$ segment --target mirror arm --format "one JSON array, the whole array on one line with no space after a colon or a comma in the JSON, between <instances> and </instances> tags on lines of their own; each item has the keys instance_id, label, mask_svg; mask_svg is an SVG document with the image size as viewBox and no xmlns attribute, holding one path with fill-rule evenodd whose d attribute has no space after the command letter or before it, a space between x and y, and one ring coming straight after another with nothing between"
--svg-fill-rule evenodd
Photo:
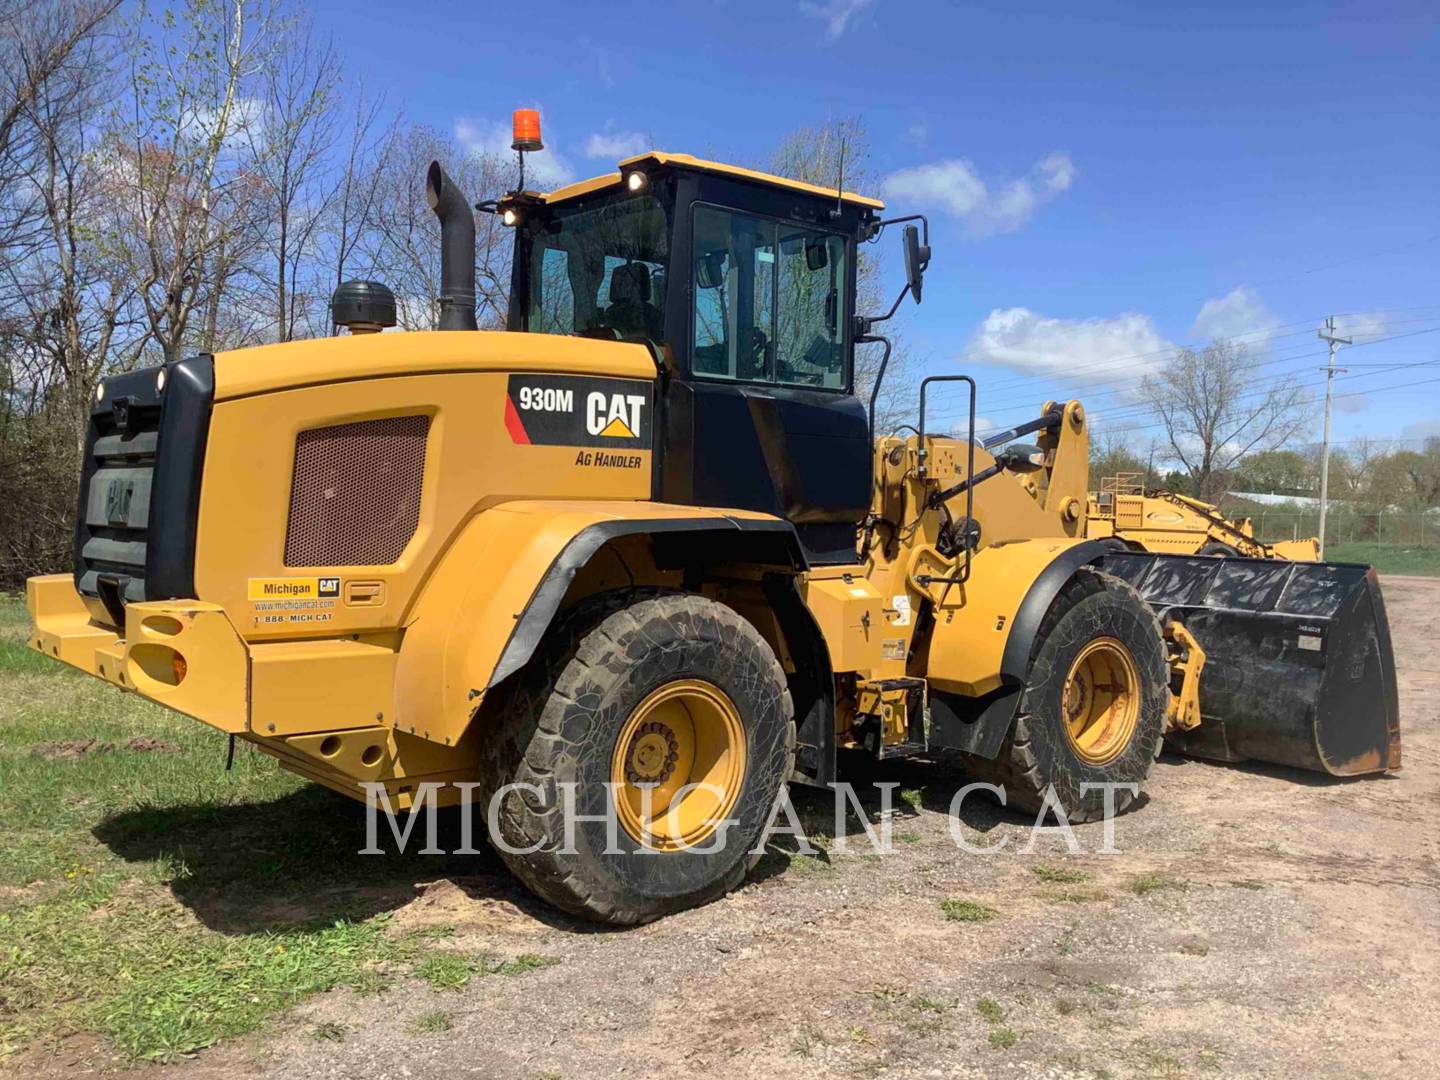
<instances>
[{"instance_id":1,"label":"mirror arm","mask_svg":"<svg viewBox=\"0 0 1440 1080\"><path fill-rule=\"evenodd\" d=\"M870 228L868 239L875 239L880 235L884 228L890 225L906 223L912 221L920 221L922 230L922 243L929 246L928 219L924 214L913 214L894 218L874 223Z\"/></svg>"},{"instance_id":2,"label":"mirror arm","mask_svg":"<svg viewBox=\"0 0 1440 1080\"><path fill-rule=\"evenodd\" d=\"M910 291L910 284L906 284L887 313L879 316L855 316L855 328L856 344L862 343L862 339L869 337L872 327L877 324L891 319L895 314L906 296ZM874 341L884 340L878 336L870 340Z\"/></svg>"}]
</instances>

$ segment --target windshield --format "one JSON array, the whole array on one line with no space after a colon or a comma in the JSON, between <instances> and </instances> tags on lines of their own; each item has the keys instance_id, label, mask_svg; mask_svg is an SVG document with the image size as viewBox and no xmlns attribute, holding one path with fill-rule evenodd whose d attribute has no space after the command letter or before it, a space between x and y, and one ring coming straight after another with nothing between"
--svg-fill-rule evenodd
<instances>
[{"instance_id":1,"label":"windshield","mask_svg":"<svg viewBox=\"0 0 1440 1080\"><path fill-rule=\"evenodd\" d=\"M669 222L661 200L647 194L585 206L552 209L528 223L526 326L531 332L578 335L628 341L661 341L664 335L663 318L669 250Z\"/></svg>"}]
</instances>

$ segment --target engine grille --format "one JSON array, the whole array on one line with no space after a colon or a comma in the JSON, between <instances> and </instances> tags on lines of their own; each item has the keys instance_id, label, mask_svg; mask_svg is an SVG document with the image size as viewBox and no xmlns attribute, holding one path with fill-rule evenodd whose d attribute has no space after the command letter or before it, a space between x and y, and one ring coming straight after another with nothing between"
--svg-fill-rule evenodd
<instances>
[{"instance_id":1,"label":"engine grille","mask_svg":"<svg viewBox=\"0 0 1440 1080\"><path fill-rule=\"evenodd\" d=\"M297 437L285 549L285 565L295 567L316 566L381 565L395 562L417 530L430 416L410 415L304 430Z\"/></svg>"}]
</instances>

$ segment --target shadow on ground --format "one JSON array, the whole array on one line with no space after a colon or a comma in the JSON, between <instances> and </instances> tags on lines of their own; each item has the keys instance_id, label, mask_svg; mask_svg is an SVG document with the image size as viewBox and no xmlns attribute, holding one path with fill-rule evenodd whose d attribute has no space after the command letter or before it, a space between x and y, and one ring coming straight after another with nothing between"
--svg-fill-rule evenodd
<instances>
[{"instance_id":1,"label":"shadow on ground","mask_svg":"<svg viewBox=\"0 0 1440 1080\"><path fill-rule=\"evenodd\" d=\"M1350 776L1336 776L1282 764L1253 760L1246 760L1230 762L1183 755L1166 747L1159 760L1168 765L1175 765L1236 771L1245 774L1279 779L1302 786L1323 788L1379 781L1399 780L1393 773L1368 773Z\"/></svg>"},{"instance_id":2,"label":"shadow on ground","mask_svg":"<svg viewBox=\"0 0 1440 1080\"><path fill-rule=\"evenodd\" d=\"M447 878L474 900L501 900L544 923L566 929L592 929L539 902L513 880L485 841L478 814L472 855L451 854L462 845L460 815L454 808L438 812L438 845L445 854L419 854L425 842L423 817L417 821L404 853L398 854L383 815L378 823L380 855L360 855L366 844L366 807L313 784L271 802L230 805L191 805L134 809L111 816L94 828L94 836L127 862L165 861L174 869L169 884L175 898L211 930L239 934L328 925L339 919L359 920L399 908L417 898L426 883Z\"/></svg>"},{"instance_id":3,"label":"shadow on ground","mask_svg":"<svg viewBox=\"0 0 1440 1080\"><path fill-rule=\"evenodd\" d=\"M478 854L454 854L463 847L460 812L453 808L438 813L437 854L423 854L425 820L417 820L404 853L397 853L386 821L378 822L381 855L359 854L366 845L366 808L314 784L270 802L227 805L203 804L139 808L111 816L94 828L94 836L127 862L164 862L172 868L169 884L175 898L211 930L239 934L328 925L339 919L360 920L406 906L431 882L446 878L473 900L499 900L554 928L591 931L604 928L570 918L536 899L511 876L483 839L483 820L477 813L472 843ZM895 784L890 803L896 829L925 810L949 815L954 795L972 779L946 762L899 760L886 762L853 786L861 809L846 799L842 806L845 833L863 845L863 820L876 825L884 809L879 784ZM798 856L829 862L828 845L837 837L835 792L796 786L790 796L801 830L820 850L807 856L783 818L749 879L764 880L785 872ZM962 801L957 815L966 829L983 836L1004 823L1033 825L1035 815L999 805L988 792L975 792ZM1147 800L1143 793L1123 814L1139 810Z\"/></svg>"}]
</instances>

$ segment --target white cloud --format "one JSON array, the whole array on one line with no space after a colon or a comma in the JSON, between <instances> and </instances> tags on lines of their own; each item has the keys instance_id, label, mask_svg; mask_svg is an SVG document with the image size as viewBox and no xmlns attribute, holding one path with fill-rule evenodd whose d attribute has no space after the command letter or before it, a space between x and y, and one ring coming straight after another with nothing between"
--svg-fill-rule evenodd
<instances>
[{"instance_id":1,"label":"white cloud","mask_svg":"<svg viewBox=\"0 0 1440 1080\"><path fill-rule=\"evenodd\" d=\"M1237 338L1253 347L1255 336L1279 326L1279 320L1267 309L1256 290L1241 284L1223 297L1207 300L1202 306L1190 330L1190 338L1197 342L1208 342L1218 338Z\"/></svg>"},{"instance_id":2,"label":"white cloud","mask_svg":"<svg viewBox=\"0 0 1440 1080\"><path fill-rule=\"evenodd\" d=\"M1440 419L1431 419L1409 424L1402 428L1400 432L1400 438L1406 440L1414 440L1434 438L1440 438Z\"/></svg>"},{"instance_id":3,"label":"white cloud","mask_svg":"<svg viewBox=\"0 0 1440 1080\"><path fill-rule=\"evenodd\" d=\"M592 133L586 142L585 155L589 158L604 159L613 163L644 152L650 148L649 141L645 136L637 132L624 133L618 132Z\"/></svg>"},{"instance_id":4,"label":"white cloud","mask_svg":"<svg viewBox=\"0 0 1440 1080\"><path fill-rule=\"evenodd\" d=\"M1350 392L1339 395L1334 399L1333 404L1335 411L1344 414L1360 414L1368 411L1371 403L1369 395L1363 393L1357 394Z\"/></svg>"},{"instance_id":5,"label":"white cloud","mask_svg":"<svg viewBox=\"0 0 1440 1080\"><path fill-rule=\"evenodd\" d=\"M928 126L923 123L915 123L908 127L901 137L903 141L913 146L922 147L928 142Z\"/></svg>"},{"instance_id":6,"label":"white cloud","mask_svg":"<svg viewBox=\"0 0 1440 1080\"><path fill-rule=\"evenodd\" d=\"M1068 153L1055 150L1038 161L1027 176L1007 182L993 190L979 175L972 163L962 158L949 159L900 170L886 178L883 187L887 199L919 207L938 205L942 210L964 221L974 237L1017 231L1024 226L1041 206L1070 187L1076 175L1076 168Z\"/></svg>"},{"instance_id":7,"label":"white cloud","mask_svg":"<svg viewBox=\"0 0 1440 1080\"><path fill-rule=\"evenodd\" d=\"M1166 365L1179 346L1162 334L1150 316L1135 312L1081 319L1049 318L1022 306L992 310L972 336L964 357L1007 366L1022 372L1093 382L1113 382L1133 389L1139 378ZM1201 344L1218 337L1236 337L1255 355L1263 354L1268 346L1263 334L1279 324L1254 287L1242 286L1202 304L1190 330L1191 340Z\"/></svg>"},{"instance_id":8,"label":"white cloud","mask_svg":"<svg viewBox=\"0 0 1440 1080\"><path fill-rule=\"evenodd\" d=\"M1087 380L1123 382L1151 372L1164 363L1175 346L1159 332L1150 317L1137 313L1082 319L1048 318L1023 307L992 310L973 336L966 350L966 357L1003 365L1030 373L1063 376L1077 375Z\"/></svg>"},{"instance_id":9,"label":"white cloud","mask_svg":"<svg viewBox=\"0 0 1440 1080\"><path fill-rule=\"evenodd\" d=\"M241 95L236 97L226 118L226 127L221 139L222 149L233 151L249 140L258 146L266 135L270 112L265 101L259 97ZM185 115L179 128L185 137L204 142L213 138L221 123L220 110L207 106L202 106Z\"/></svg>"},{"instance_id":10,"label":"white cloud","mask_svg":"<svg viewBox=\"0 0 1440 1080\"><path fill-rule=\"evenodd\" d=\"M805 15L822 20L825 24L827 39L834 41L843 35L854 17L872 4L874 0L801 0L800 9Z\"/></svg>"},{"instance_id":11,"label":"white cloud","mask_svg":"<svg viewBox=\"0 0 1440 1080\"><path fill-rule=\"evenodd\" d=\"M1356 343L1387 335L1392 332L1391 317L1383 313L1361 313L1336 316L1336 332L1338 336L1351 338Z\"/></svg>"},{"instance_id":12,"label":"white cloud","mask_svg":"<svg viewBox=\"0 0 1440 1080\"><path fill-rule=\"evenodd\" d=\"M511 148L512 132L510 125L500 122L478 122L462 117L454 122L454 136L465 151L471 154L493 156L506 161L513 161L514 152ZM526 155L527 187L532 182L541 187L558 187L575 180L575 169L555 148L553 131L545 131L546 150Z\"/></svg>"}]
</instances>

